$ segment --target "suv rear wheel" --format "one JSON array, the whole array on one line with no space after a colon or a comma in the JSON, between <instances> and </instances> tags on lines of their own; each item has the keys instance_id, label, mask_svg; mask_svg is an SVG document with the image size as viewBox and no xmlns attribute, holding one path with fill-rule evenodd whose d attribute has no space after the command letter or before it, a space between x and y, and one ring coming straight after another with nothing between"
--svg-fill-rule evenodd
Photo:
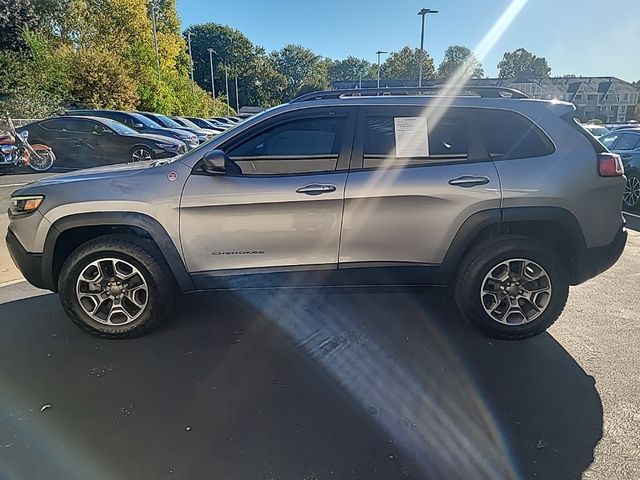
<instances>
[{"instance_id":1,"label":"suv rear wheel","mask_svg":"<svg viewBox=\"0 0 640 480\"><path fill-rule=\"evenodd\" d=\"M59 292L63 308L75 324L84 330L98 337L118 339L143 335L159 324L168 314L174 301L176 289L171 273L161 260L152 247L134 237L115 235L109 235L96 238L78 247L68 258L63 265L58 282Z\"/></svg>"},{"instance_id":2,"label":"suv rear wheel","mask_svg":"<svg viewBox=\"0 0 640 480\"><path fill-rule=\"evenodd\" d=\"M562 312L567 300L569 287L567 279L559 260L551 253L532 240L520 237L513 237L500 240L486 241L471 250L464 258L455 284L455 298L460 309L467 319L483 332L495 338L508 339L522 339L537 335L552 325Z\"/></svg>"}]
</instances>

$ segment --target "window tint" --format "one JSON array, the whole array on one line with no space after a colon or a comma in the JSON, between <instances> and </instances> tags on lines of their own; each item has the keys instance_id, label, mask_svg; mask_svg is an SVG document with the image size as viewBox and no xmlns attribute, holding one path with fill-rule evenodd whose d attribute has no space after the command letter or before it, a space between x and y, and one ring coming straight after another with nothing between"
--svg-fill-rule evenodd
<instances>
[{"instance_id":1,"label":"window tint","mask_svg":"<svg viewBox=\"0 0 640 480\"><path fill-rule=\"evenodd\" d=\"M384 166L427 164L442 161L468 158L469 142L469 129L467 120L458 114L450 113L437 120L427 117L428 154L397 158L395 126L396 121L410 116L408 115L367 114L364 135L364 168L380 167L384 162Z\"/></svg>"},{"instance_id":2,"label":"window tint","mask_svg":"<svg viewBox=\"0 0 640 480\"><path fill-rule=\"evenodd\" d=\"M475 122L488 154L493 159L511 159L544 156L554 152L553 146L548 138L542 133L540 129L522 115L513 112L498 110L477 110L474 114Z\"/></svg>"},{"instance_id":3,"label":"window tint","mask_svg":"<svg viewBox=\"0 0 640 480\"><path fill-rule=\"evenodd\" d=\"M92 121L74 118L58 118L44 121L42 125L45 129L63 131L76 132L91 133L94 122Z\"/></svg>"},{"instance_id":4,"label":"window tint","mask_svg":"<svg viewBox=\"0 0 640 480\"><path fill-rule=\"evenodd\" d=\"M636 148L638 144L638 140L640 139L640 135L638 135L631 133L624 133L616 145L616 150L632 150Z\"/></svg>"},{"instance_id":5,"label":"window tint","mask_svg":"<svg viewBox=\"0 0 640 480\"><path fill-rule=\"evenodd\" d=\"M329 117L318 117L294 120L278 125L263 132L232 149L226 154L241 167L243 174L288 174L321 171L332 171L336 169L340 147L341 138L345 123L345 118L333 116Z\"/></svg>"}]
</instances>

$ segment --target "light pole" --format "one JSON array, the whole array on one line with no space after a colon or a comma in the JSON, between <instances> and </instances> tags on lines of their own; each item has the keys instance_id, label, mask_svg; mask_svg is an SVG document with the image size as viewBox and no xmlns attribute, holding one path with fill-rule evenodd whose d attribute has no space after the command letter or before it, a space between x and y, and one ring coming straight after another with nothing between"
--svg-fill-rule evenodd
<instances>
[{"instance_id":1,"label":"light pole","mask_svg":"<svg viewBox=\"0 0 640 480\"><path fill-rule=\"evenodd\" d=\"M240 107L239 106L239 101L238 82L238 77L236 74L235 79L235 84L236 102L236 114L240 113L239 112Z\"/></svg>"},{"instance_id":2,"label":"light pole","mask_svg":"<svg viewBox=\"0 0 640 480\"><path fill-rule=\"evenodd\" d=\"M228 77L228 68L229 67L225 66L225 85L227 101L227 116L231 115L230 114L229 92Z\"/></svg>"},{"instance_id":3,"label":"light pole","mask_svg":"<svg viewBox=\"0 0 640 480\"><path fill-rule=\"evenodd\" d=\"M419 63L419 73L418 86L422 87L423 68L424 60L424 41L425 19L426 14L437 14L439 11L423 8L417 14L422 17L421 22L422 25L421 30L420 56Z\"/></svg>"},{"instance_id":4,"label":"light pole","mask_svg":"<svg viewBox=\"0 0 640 480\"><path fill-rule=\"evenodd\" d=\"M194 64L192 55L191 38L193 34L189 31L188 33L187 31L188 41L188 47L190 62L190 74L192 90L192 94L195 94L194 89Z\"/></svg>"},{"instance_id":5,"label":"light pole","mask_svg":"<svg viewBox=\"0 0 640 480\"><path fill-rule=\"evenodd\" d=\"M215 100L215 92L214 77L213 56L212 56L215 51L213 48L208 48L210 63L211 84L212 92L212 96Z\"/></svg>"},{"instance_id":6,"label":"light pole","mask_svg":"<svg viewBox=\"0 0 640 480\"><path fill-rule=\"evenodd\" d=\"M156 16L156 12L157 6L154 0L150 0L150 4L152 16L152 24L153 30L154 48L156 57L156 61L157 73L158 81L160 81L160 66L158 45L157 38Z\"/></svg>"},{"instance_id":7,"label":"light pole","mask_svg":"<svg viewBox=\"0 0 640 480\"><path fill-rule=\"evenodd\" d=\"M381 56L382 54L386 54L389 52L379 50L376 52L377 58L377 88L380 88L380 78L381 60Z\"/></svg>"}]
</instances>

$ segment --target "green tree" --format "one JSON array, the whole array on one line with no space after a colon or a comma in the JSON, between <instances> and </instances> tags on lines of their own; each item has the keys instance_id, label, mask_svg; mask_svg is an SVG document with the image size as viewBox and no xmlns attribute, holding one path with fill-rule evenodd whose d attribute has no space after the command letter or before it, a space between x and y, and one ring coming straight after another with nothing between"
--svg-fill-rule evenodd
<instances>
[{"instance_id":1,"label":"green tree","mask_svg":"<svg viewBox=\"0 0 640 480\"><path fill-rule=\"evenodd\" d=\"M536 56L522 47L512 52L505 52L502 60L498 64L499 78L508 78L520 76L526 76L532 79L540 79L549 77L551 70L545 58Z\"/></svg>"},{"instance_id":2,"label":"green tree","mask_svg":"<svg viewBox=\"0 0 640 480\"><path fill-rule=\"evenodd\" d=\"M484 75L484 71L480 62L468 47L456 45L452 45L445 50L444 57L438 68L437 76L442 79L449 79L456 73L461 72L465 78L482 78Z\"/></svg>"},{"instance_id":3,"label":"green tree","mask_svg":"<svg viewBox=\"0 0 640 480\"><path fill-rule=\"evenodd\" d=\"M396 52L392 52L384 62L381 68L381 77L388 80L418 80L420 63L420 50L406 46ZM433 60L426 50L424 54L423 73L422 77L423 81L435 77L435 70Z\"/></svg>"},{"instance_id":4,"label":"green tree","mask_svg":"<svg viewBox=\"0 0 640 480\"><path fill-rule=\"evenodd\" d=\"M311 91L328 89L329 85L329 63L311 50L299 45L287 45L280 50L271 53L270 58L275 70L283 76L286 80L286 86L284 90L284 100L290 100L304 93Z\"/></svg>"},{"instance_id":5,"label":"green tree","mask_svg":"<svg viewBox=\"0 0 640 480\"><path fill-rule=\"evenodd\" d=\"M235 76L238 75L239 105L255 105L270 106L281 102L284 88L286 82L283 76L276 72L268 60L265 52L262 48L254 46L246 36L236 29L223 25L212 23L191 26L185 33L192 32L192 52L194 63L194 79L205 90L211 91L211 76L209 52L209 47L214 50L212 57L214 65L214 81L217 96L221 94L226 90L225 77L225 71L229 72L229 90L231 103L235 106Z\"/></svg>"},{"instance_id":6,"label":"green tree","mask_svg":"<svg viewBox=\"0 0 640 480\"><path fill-rule=\"evenodd\" d=\"M37 29L37 18L33 7L30 0L0 0L0 50L23 51L28 47L23 38L23 31Z\"/></svg>"},{"instance_id":7,"label":"green tree","mask_svg":"<svg viewBox=\"0 0 640 480\"><path fill-rule=\"evenodd\" d=\"M331 61L328 70L329 80L330 82L343 80L359 80L360 76L364 79L368 79L375 78L377 73L377 66L365 59L360 59L349 55L346 59Z\"/></svg>"}]
</instances>

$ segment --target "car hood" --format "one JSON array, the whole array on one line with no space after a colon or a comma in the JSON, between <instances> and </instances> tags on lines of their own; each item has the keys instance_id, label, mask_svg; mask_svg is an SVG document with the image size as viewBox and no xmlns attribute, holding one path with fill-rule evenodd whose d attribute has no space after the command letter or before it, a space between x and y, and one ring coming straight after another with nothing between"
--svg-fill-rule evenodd
<instances>
[{"instance_id":1,"label":"car hood","mask_svg":"<svg viewBox=\"0 0 640 480\"><path fill-rule=\"evenodd\" d=\"M158 134L167 133L171 132L172 133L177 134L179 137L184 138L189 138L193 137L193 133L182 129L162 127L163 128L158 128L154 130L157 130Z\"/></svg>"},{"instance_id":2,"label":"car hood","mask_svg":"<svg viewBox=\"0 0 640 480\"><path fill-rule=\"evenodd\" d=\"M170 159L158 160L121 164L110 165L80 170L72 172L55 175L38 180L29 184L22 189L37 189L38 187L85 181L98 180L133 175L148 169L167 164L175 160L176 157Z\"/></svg>"},{"instance_id":3,"label":"car hood","mask_svg":"<svg viewBox=\"0 0 640 480\"><path fill-rule=\"evenodd\" d=\"M128 137L145 139L154 141L160 143L165 144L169 144L178 146L182 145L182 141L174 138L156 134L137 133L135 134L127 134Z\"/></svg>"}]
</instances>

